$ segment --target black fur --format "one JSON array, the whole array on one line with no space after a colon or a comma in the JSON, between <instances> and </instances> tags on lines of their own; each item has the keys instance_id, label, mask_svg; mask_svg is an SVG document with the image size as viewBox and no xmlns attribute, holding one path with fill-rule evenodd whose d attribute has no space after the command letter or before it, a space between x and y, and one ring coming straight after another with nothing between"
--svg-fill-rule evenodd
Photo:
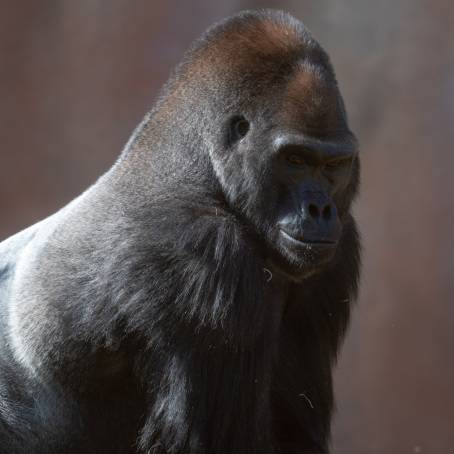
<instances>
[{"instance_id":1,"label":"black fur","mask_svg":"<svg viewBox=\"0 0 454 454\"><path fill-rule=\"evenodd\" d=\"M136 131L116 165L91 188L58 213L0 244L0 454L106 453L225 454L327 453L332 405L331 369L348 322L350 303L356 294L359 263L359 249L355 223L348 211L358 185L358 160L329 59L300 22L279 11L244 12L213 27L193 45L165 88L157 104ZM283 248L276 225L284 217L304 231L302 203L306 194L322 193L327 188L342 227L336 251L327 258L312 245L295 250ZM289 131L305 140L311 136L320 149L353 150L346 169L333 177L288 178L275 137ZM300 72L314 76L315 88L303 81L300 94L288 88ZM300 191L287 185L287 180L316 185ZM238 128L234 123L243 118L251 124Z\"/></svg>"}]
</instances>

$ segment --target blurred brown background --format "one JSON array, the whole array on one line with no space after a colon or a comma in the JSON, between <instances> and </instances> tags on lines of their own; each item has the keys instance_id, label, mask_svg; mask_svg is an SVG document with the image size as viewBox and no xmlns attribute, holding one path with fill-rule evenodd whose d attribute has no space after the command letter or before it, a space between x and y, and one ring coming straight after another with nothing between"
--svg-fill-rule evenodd
<instances>
[{"instance_id":1,"label":"blurred brown background","mask_svg":"<svg viewBox=\"0 0 454 454\"><path fill-rule=\"evenodd\" d=\"M82 0L0 1L0 240L51 213L82 191L113 163L134 127L153 102L155 94L190 42L214 21L244 8L275 7L286 9L305 22L331 55L350 115L351 124L362 144L362 193L356 208L364 239L364 263L361 296L340 361L336 379L338 408L333 440L335 454L396 454L415 453L448 454L454 452L454 304L454 240L453 182L454 146L454 2L447 0L290 0L278 1L217 0L171 1L121 0Z\"/></svg>"}]
</instances>

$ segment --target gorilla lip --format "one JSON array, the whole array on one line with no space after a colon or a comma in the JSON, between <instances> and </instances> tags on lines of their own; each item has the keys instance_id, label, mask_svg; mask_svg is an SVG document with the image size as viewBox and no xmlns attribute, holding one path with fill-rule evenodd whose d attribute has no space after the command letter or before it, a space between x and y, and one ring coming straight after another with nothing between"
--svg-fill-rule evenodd
<instances>
[{"instance_id":1,"label":"gorilla lip","mask_svg":"<svg viewBox=\"0 0 454 454\"><path fill-rule=\"evenodd\" d=\"M331 248L329 247L334 247L337 245L337 241L324 240L312 241L311 240L307 241L303 241L296 238L292 236L283 230L279 229L280 234L287 240L295 244L305 246L324 247Z\"/></svg>"}]
</instances>

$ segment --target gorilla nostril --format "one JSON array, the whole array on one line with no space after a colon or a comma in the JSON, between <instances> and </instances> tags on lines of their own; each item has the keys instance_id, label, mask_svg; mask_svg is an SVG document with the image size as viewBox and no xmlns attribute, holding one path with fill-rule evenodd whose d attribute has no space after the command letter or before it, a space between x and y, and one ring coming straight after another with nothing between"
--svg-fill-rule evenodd
<instances>
[{"instance_id":1,"label":"gorilla nostril","mask_svg":"<svg viewBox=\"0 0 454 454\"><path fill-rule=\"evenodd\" d=\"M314 204L310 203L308 209L310 214L312 218L317 219L319 218L320 214L319 208Z\"/></svg>"},{"instance_id":2,"label":"gorilla nostril","mask_svg":"<svg viewBox=\"0 0 454 454\"><path fill-rule=\"evenodd\" d=\"M326 205L323 210L322 213L322 215L325 220L329 220L331 217L331 209L330 205Z\"/></svg>"}]
</instances>

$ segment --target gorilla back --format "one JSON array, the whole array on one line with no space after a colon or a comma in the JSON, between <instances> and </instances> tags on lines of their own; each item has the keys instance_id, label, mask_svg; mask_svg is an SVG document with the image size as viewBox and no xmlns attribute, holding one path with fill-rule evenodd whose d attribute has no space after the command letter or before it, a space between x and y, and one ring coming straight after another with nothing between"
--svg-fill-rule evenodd
<instances>
[{"instance_id":1,"label":"gorilla back","mask_svg":"<svg viewBox=\"0 0 454 454\"><path fill-rule=\"evenodd\" d=\"M350 207L357 190L359 169L356 141L347 123L344 106L328 56L301 23L281 11L242 12L213 26L193 44L163 90L155 107L138 127L116 164L82 195L54 215L0 244L0 454L46 453L263 454L292 453L319 454L328 452L332 399L331 371L348 321L350 302L356 296L359 262L359 243Z\"/></svg>"}]
</instances>

